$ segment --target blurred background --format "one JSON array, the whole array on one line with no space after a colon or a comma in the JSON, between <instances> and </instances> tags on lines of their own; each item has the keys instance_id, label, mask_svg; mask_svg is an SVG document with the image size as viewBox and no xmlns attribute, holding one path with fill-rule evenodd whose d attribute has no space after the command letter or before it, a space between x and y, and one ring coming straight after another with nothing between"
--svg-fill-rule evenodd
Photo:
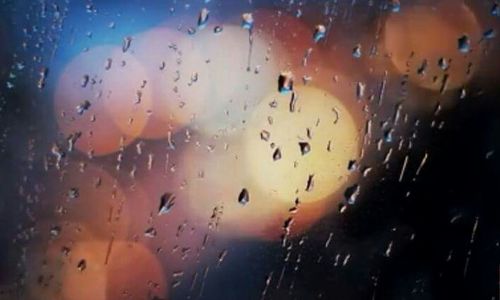
<instances>
[{"instance_id":1,"label":"blurred background","mask_svg":"<svg viewBox=\"0 0 500 300\"><path fill-rule=\"evenodd\" d=\"M67 299L71 300L180 299L500 299L500 203L500 112L499 57L500 3L492 0L317 0L126 0L46 0L26 1L0 0L0 299Z\"/></svg>"}]
</instances>

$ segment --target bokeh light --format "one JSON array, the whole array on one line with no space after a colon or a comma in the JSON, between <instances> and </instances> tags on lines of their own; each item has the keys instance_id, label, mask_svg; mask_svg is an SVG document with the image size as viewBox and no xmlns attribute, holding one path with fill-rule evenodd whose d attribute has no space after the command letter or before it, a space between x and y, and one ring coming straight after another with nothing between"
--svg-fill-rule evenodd
<instances>
[{"instance_id":1,"label":"bokeh light","mask_svg":"<svg viewBox=\"0 0 500 300\"><path fill-rule=\"evenodd\" d=\"M142 131L145 126L152 101L149 88L143 88L144 82L148 81L146 73L138 61L128 53L123 53L118 47L106 46L99 46L82 53L72 60L60 75L54 96L54 109L60 130L66 138L72 136L75 141L75 147L85 153L91 153L98 156L113 153L132 142Z\"/></svg>"},{"instance_id":2,"label":"bokeh light","mask_svg":"<svg viewBox=\"0 0 500 300\"><path fill-rule=\"evenodd\" d=\"M403 74L408 74L410 81L417 85L428 89L437 90L455 89L463 86L470 79L471 75L479 61L481 50L479 43L481 36L480 26L474 14L466 4L452 1L442 1L434 5L409 5L402 13L388 15L383 32L383 46L389 55L396 69ZM470 42L470 50L463 52L459 50L459 39L465 36Z\"/></svg>"}]
</instances>

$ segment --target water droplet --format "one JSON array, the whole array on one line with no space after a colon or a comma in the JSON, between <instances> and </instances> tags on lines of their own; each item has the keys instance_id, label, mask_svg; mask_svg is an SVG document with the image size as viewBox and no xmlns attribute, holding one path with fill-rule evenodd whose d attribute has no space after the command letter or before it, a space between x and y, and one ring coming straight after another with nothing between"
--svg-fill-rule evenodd
<instances>
[{"instance_id":1,"label":"water droplet","mask_svg":"<svg viewBox=\"0 0 500 300\"><path fill-rule=\"evenodd\" d=\"M308 177L307 183L306 186L305 191L309 192L313 190L314 184L314 174L310 174Z\"/></svg>"},{"instance_id":2,"label":"water droplet","mask_svg":"<svg viewBox=\"0 0 500 300\"><path fill-rule=\"evenodd\" d=\"M290 99L289 107L289 111L291 112L295 112L296 105L298 98L298 97L295 92L293 92Z\"/></svg>"},{"instance_id":3,"label":"water droplet","mask_svg":"<svg viewBox=\"0 0 500 300\"><path fill-rule=\"evenodd\" d=\"M242 18L241 27L245 29L251 30L252 29L254 25L254 21L253 16L251 13L244 13L243 15L242 13Z\"/></svg>"},{"instance_id":4,"label":"water droplet","mask_svg":"<svg viewBox=\"0 0 500 300\"><path fill-rule=\"evenodd\" d=\"M356 160L350 160L348 163L347 169L350 171L354 171L357 167Z\"/></svg>"},{"instance_id":5,"label":"water droplet","mask_svg":"<svg viewBox=\"0 0 500 300\"><path fill-rule=\"evenodd\" d=\"M394 129L390 128L390 129L385 130L383 136L384 134L384 141L388 143L392 142L393 140L393 135Z\"/></svg>"},{"instance_id":6,"label":"water droplet","mask_svg":"<svg viewBox=\"0 0 500 300\"><path fill-rule=\"evenodd\" d=\"M86 268L86 261L85 259L81 259L78 263L77 265L77 269L81 272L83 272Z\"/></svg>"},{"instance_id":7,"label":"water droplet","mask_svg":"<svg viewBox=\"0 0 500 300\"><path fill-rule=\"evenodd\" d=\"M346 198L347 203L351 204L351 205L355 203L358 196L360 192L360 186L357 184L355 184L351 186L346 188L344 194L345 200Z\"/></svg>"},{"instance_id":8,"label":"water droplet","mask_svg":"<svg viewBox=\"0 0 500 300\"><path fill-rule=\"evenodd\" d=\"M50 233L51 237L55 238L59 236L61 231L62 230L60 226L56 225L54 226L50 229Z\"/></svg>"},{"instance_id":9,"label":"water droplet","mask_svg":"<svg viewBox=\"0 0 500 300\"><path fill-rule=\"evenodd\" d=\"M67 195L69 199L75 199L79 197L79 189L75 187L69 189Z\"/></svg>"},{"instance_id":10,"label":"water droplet","mask_svg":"<svg viewBox=\"0 0 500 300\"><path fill-rule=\"evenodd\" d=\"M484 39L493 39L496 35L496 33L493 28L489 28L491 29L486 30L483 34Z\"/></svg>"},{"instance_id":11,"label":"water droplet","mask_svg":"<svg viewBox=\"0 0 500 300\"><path fill-rule=\"evenodd\" d=\"M84 88L86 87L88 83L90 78L89 79L89 75L85 74L86 75L83 75L81 82L81 87Z\"/></svg>"},{"instance_id":12,"label":"water droplet","mask_svg":"<svg viewBox=\"0 0 500 300\"><path fill-rule=\"evenodd\" d=\"M278 148L280 147L276 148L273 154L273 160L276 161L282 158L282 156L280 148Z\"/></svg>"},{"instance_id":13,"label":"water droplet","mask_svg":"<svg viewBox=\"0 0 500 300\"><path fill-rule=\"evenodd\" d=\"M354 58L360 58L362 55L362 50L361 50L362 48L360 44L357 45L353 48L352 55Z\"/></svg>"},{"instance_id":14,"label":"water droplet","mask_svg":"<svg viewBox=\"0 0 500 300\"><path fill-rule=\"evenodd\" d=\"M267 142L268 141L269 141L270 136L270 132L266 131L267 130L262 130L260 134L261 139Z\"/></svg>"},{"instance_id":15,"label":"water droplet","mask_svg":"<svg viewBox=\"0 0 500 300\"><path fill-rule=\"evenodd\" d=\"M464 53L468 53L470 50L470 40L468 36L466 35L462 35L458 40L458 48L460 52Z\"/></svg>"},{"instance_id":16,"label":"water droplet","mask_svg":"<svg viewBox=\"0 0 500 300\"><path fill-rule=\"evenodd\" d=\"M213 30L214 34L219 34L223 31L223 27L221 26L215 26Z\"/></svg>"},{"instance_id":17,"label":"water droplet","mask_svg":"<svg viewBox=\"0 0 500 300\"><path fill-rule=\"evenodd\" d=\"M166 193L162 195L160 199L160 203L158 211L158 215L162 215L167 213L171 210L175 203L176 196L172 193Z\"/></svg>"},{"instance_id":18,"label":"water droplet","mask_svg":"<svg viewBox=\"0 0 500 300\"><path fill-rule=\"evenodd\" d=\"M316 43L318 42L325 37L326 33L326 28L324 25L318 24L320 25L316 25L313 35L313 39Z\"/></svg>"},{"instance_id":19,"label":"water droplet","mask_svg":"<svg viewBox=\"0 0 500 300\"><path fill-rule=\"evenodd\" d=\"M46 80L48 75L49 69L46 67L44 67L40 70L39 75L40 76L37 85L38 88L40 89L44 88Z\"/></svg>"},{"instance_id":20,"label":"water droplet","mask_svg":"<svg viewBox=\"0 0 500 300\"><path fill-rule=\"evenodd\" d=\"M396 13L400 11L401 7L400 1L398 0L392 0L390 4L390 8L392 12Z\"/></svg>"},{"instance_id":21,"label":"water droplet","mask_svg":"<svg viewBox=\"0 0 500 300\"><path fill-rule=\"evenodd\" d=\"M293 75L291 71L284 71L280 73L278 80L278 91L281 93L287 93L293 90Z\"/></svg>"},{"instance_id":22,"label":"water droplet","mask_svg":"<svg viewBox=\"0 0 500 300\"><path fill-rule=\"evenodd\" d=\"M156 237L157 233L156 229L153 227L149 227L149 228L145 230L144 235L145 237L152 238Z\"/></svg>"},{"instance_id":23,"label":"water droplet","mask_svg":"<svg viewBox=\"0 0 500 300\"><path fill-rule=\"evenodd\" d=\"M302 155L304 155L310 152L311 148L309 143L307 142L299 142L299 144L300 150Z\"/></svg>"},{"instance_id":24,"label":"water droplet","mask_svg":"<svg viewBox=\"0 0 500 300\"><path fill-rule=\"evenodd\" d=\"M438 61L438 66L444 71L448 69L449 68L449 64L447 59L443 57L441 57Z\"/></svg>"},{"instance_id":25,"label":"water droplet","mask_svg":"<svg viewBox=\"0 0 500 300\"><path fill-rule=\"evenodd\" d=\"M209 17L209 10L206 8L202 8L200 12L198 17L198 21L197 24L199 29L203 29L206 25L208 21Z\"/></svg>"},{"instance_id":26,"label":"water droplet","mask_svg":"<svg viewBox=\"0 0 500 300\"><path fill-rule=\"evenodd\" d=\"M494 3L491 9L491 15L496 16L496 17L500 16L500 5L498 3Z\"/></svg>"},{"instance_id":27,"label":"water droplet","mask_svg":"<svg viewBox=\"0 0 500 300\"><path fill-rule=\"evenodd\" d=\"M366 84L362 82L358 82L356 87L356 91L357 99L360 100L364 95L366 87Z\"/></svg>"},{"instance_id":28,"label":"water droplet","mask_svg":"<svg viewBox=\"0 0 500 300\"><path fill-rule=\"evenodd\" d=\"M248 189L243 188L240 193L238 197L238 202L243 205L246 205L249 201L249 194L247 190Z\"/></svg>"},{"instance_id":29,"label":"water droplet","mask_svg":"<svg viewBox=\"0 0 500 300\"><path fill-rule=\"evenodd\" d=\"M122 48L122 50L124 53L127 52L127 51L130 47L132 41L132 37L128 36L123 39Z\"/></svg>"},{"instance_id":30,"label":"water droplet","mask_svg":"<svg viewBox=\"0 0 500 300\"><path fill-rule=\"evenodd\" d=\"M88 100L84 100L82 103L76 106L76 111L78 115L81 115L90 108L91 104Z\"/></svg>"},{"instance_id":31,"label":"water droplet","mask_svg":"<svg viewBox=\"0 0 500 300\"><path fill-rule=\"evenodd\" d=\"M112 66L112 60L111 58L107 58L105 62L105 66L104 64L105 70L109 70Z\"/></svg>"}]
</instances>

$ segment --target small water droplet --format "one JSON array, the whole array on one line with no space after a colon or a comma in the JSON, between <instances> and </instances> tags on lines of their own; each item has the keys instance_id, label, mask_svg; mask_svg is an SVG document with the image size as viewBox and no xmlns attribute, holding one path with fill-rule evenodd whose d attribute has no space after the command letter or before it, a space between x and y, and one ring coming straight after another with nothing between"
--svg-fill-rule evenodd
<instances>
[{"instance_id":1,"label":"small water droplet","mask_svg":"<svg viewBox=\"0 0 500 300\"><path fill-rule=\"evenodd\" d=\"M156 237L157 233L156 229L153 227L149 227L149 228L145 230L144 235L145 237L152 238Z\"/></svg>"},{"instance_id":2,"label":"small water droplet","mask_svg":"<svg viewBox=\"0 0 500 300\"><path fill-rule=\"evenodd\" d=\"M267 142L268 141L269 141L270 136L270 132L266 131L267 130L262 130L260 134L261 139Z\"/></svg>"},{"instance_id":3,"label":"small water droplet","mask_svg":"<svg viewBox=\"0 0 500 300\"><path fill-rule=\"evenodd\" d=\"M59 236L61 231L62 230L60 226L56 225L54 226L50 229L50 233L51 237L55 238Z\"/></svg>"},{"instance_id":4,"label":"small water droplet","mask_svg":"<svg viewBox=\"0 0 500 300\"><path fill-rule=\"evenodd\" d=\"M251 13L244 13L243 15L242 13L242 18L241 27L245 29L250 30L252 29L254 25L254 21L253 16Z\"/></svg>"},{"instance_id":5,"label":"small water droplet","mask_svg":"<svg viewBox=\"0 0 500 300\"><path fill-rule=\"evenodd\" d=\"M438 61L438 66L444 71L448 69L449 68L449 64L447 59L443 57L441 57Z\"/></svg>"},{"instance_id":6,"label":"small water droplet","mask_svg":"<svg viewBox=\"0 0 500 300\"><path fill-rule=\"evenodd\" d=\"M360 192L360 186L357 184L355 184L351 186L346 188L344 194L345 200L346 198L347 203L352 204L350 205L354 204Z\"/></svg>"},{"instance_id":7,"label":"small water droplet","mask_svg":"<svg viewBox=\"0 0 500 300\"><path fill-rule=\"evenodd\" d=\"M223 27L218 25L219 26L215 26L213 30L214 34L219 34L223 31Z\"/></svg>"},{"instance_id":8,"label":"small water droplet","mask_svg":"<svg viewBox=\"0 0 500 300\"><path fill-rule=\"evenodd\" d=\"M313 39L316 43L318 42L325 37L326 33L326 28L324 25L320 24L318 25L316 25L313 35Z\"/></svg>"},{"instance_id":9,"label":"small water droplet","mask_svg":"<svg viewBox=\"0 0 500 300\"><path fill-rule=\"evenodd\" d=\"M40 76L37 85L39 89L43 89L45 85L46 80L48 75L49 69L46 67L44 67L40 70L39 75Z\"/></svg>"},{"instance_id":10,"label":"small water droplet","mask_svg":"<svg viewBox=\"0 0 500 300\"><path fill-rule=\"evenodd\" d=\"M105 70L109 70L112 66L112 60L111 58L107 58L105 62L105 66L104 64Z\"/></svg>"},{"instance_id":11,"label":"small water droplet","mask_svg":"<svg viewBox=\"0 0 500 300\"><path fill-rule=\"evenodd\" d=\"M291 71L284 71L280 73L278 80L278 91L281 93L287 93L293 90L293 83L294 83L293 79L293 75Z\"/></svg>"},{"instance_id":12,"label":"small water droplet","mask_svg":"<svg viewBox=\"0 0 500 300\"><path fill-rule=\"evenodd\" d=\"M67 195L69 199L75 199L79 197L79 189L75 187L69 189Z\"/></svg>"},{"instance_id":13,"label":"small water droplet","mask_svg":"<svg viewBox=\"0 0 500 300\"><path fill-rule=\"evenodd\" d=\"M249 201L249 194L247 190L248 189L243 188L240 193L238 197L238 202L243 205L246 205Z\"/></svg>"},{"instance_id":14,"label":"small water droplet","mask_svg":"<svg viewBox=\"0 0 500 300\"><path fill-rule=\"evenodd\" d=\"M362 48L360 44L357 45L353 48L352 55L354 58L360 58L362 55Z\"/></svg>"},{"instance_id":15,"label":"small water droplet","mask_svg":"<svg viewBox=\"0 0 500 300\"><path fill-rule=\"evenodd\" d=\"M347 169L350 171L354 171L357 167L356 160L350 160L348 163Z\"/></svg>"},{"instance_id":16,"label":"small water droplet","mask_svg":"<svg viewBox=\"0 0 500 300\"><path fill-rule=\"evenodd\" d=\"M78 263L77 265L77 269L81 272L82 272L86 269L87 263L86 265L86 261L85 259L81 259Z\"/></svg>"},{"instance_id":17,"label":"small water droplet","mask_svg":"<svg viewBox=\"0 0 500 300\"><path fill-rule=\"evenodd\" d=\"M88 83L90 78L89 79L89 75L85 74L86 75L83 75L81 82L81 87L84 88L86 87Z\"/></svg>"},{"instance_id":18,"label":"small water droplet","mask_svg":"<svg viewBox=\"0 0 500 300\"><path fill-rule=\"evenodd\" d=\"M470 50L470 40L468 36L466 35L462 35L458 40L458 48L460 52L464 53L468 53Z\"/></svg>"},{"instance_id":19,"label":"small water droplet","mask_svg":"<svg viewBox=\"0 0 500 300\"><path fill-rule=\"evenodd\" d=\"M492 13L490 14L497 17L500 16L500 5L498 3L494 3L492 7L490 12Z\"/></svg>"},{"instance_id":20,"label":"small water droplet","mask_svg":"<svg viewBox=\"0 0 500 300\"><path fill-rule=\"evenodd\" d=\"M127 52L127 51L130 47L132 41L132 37L128 36L123 39L122 48L122 50L124 53Z\"/></svg>"},{"instance_id":21,"label":"small water droplet","mask_svg":"<svg viewBox=\"0 0 500 300\"><path fill-rule=\"evenodd\" d=\"M84 100L82 103L76 106L76 111L78 115L81 115L90 108L91 104L88 100Z\"/></svg>"},{"instance_id":22,"label":"small water droplet","mask_svg":"<svg viewBox=\"0 0 500 300\"><path fill-rule=\"evenodd\" d=\"M493 39L496 35L496 33L494 29L493 28L489 28L491 29L486 30L483 34L484 39Z\"/></svg>"},{"instance_id":23,"label":"small water droplet","mask_svg":"<svg viewBox=\"0 0 500 300\"><path fill-rule=\"evenodd\" d=\"M280 148L278 148L280 147L276 148L273 154L273 160L276 161L282 158L282 154Z\"/></svg>"},{"instance_id":24,"label":"small water droplet","mask_svg":"<svg viewBox=\"0 0 500 300\"><path fill-rule=\"evenodd\" d=\"M158 211L158 215L162 215L167 213L171 210L175 203L176 196L172 193L166 193L162 195L160 199L160 203Z\"/></svg>"},{"instance_id":25,"label":"small water droplet","mask_svg":"<svg viewBox=\"0 0 500 300\"><path fill-rule=\"evenodd\" d=\"M313 190L314 186L314 174L310 174L308 177L307 183L306 186L305 191L310 192Z\"/></svg>"},{"instance_id":26,"label":"small water droplet","mask_svg":"<svg viewBox=\"0 0 500 300\"><path fill-rule=\"evenodd\" d=\"M197 23L198 29L202 29L205 27L208 22L209 16L209 10L206 8L202 8L200 12L198 17L198 21Z\"/></svg>"},{"instance_id":27,"label":"small water droplet","mask_svg":"<svg viewBox=\"0 0 500 300\"><path fill-rule=\"evenodd\" d=\"M302 155L304 155L310 152L311 148L309 143L307 142L299 142L299 147Z\"/></svg>"}]
</instances>

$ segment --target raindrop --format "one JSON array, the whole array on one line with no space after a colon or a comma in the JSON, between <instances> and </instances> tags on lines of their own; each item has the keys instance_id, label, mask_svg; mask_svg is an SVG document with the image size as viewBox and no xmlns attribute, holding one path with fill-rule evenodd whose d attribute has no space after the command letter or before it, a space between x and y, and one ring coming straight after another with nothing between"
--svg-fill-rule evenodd
<instances>
[{"instance_id":1,"label":"raindrop","mask_svg":"<svg viewBox=\"0 0 500 300\"><path fill-rule=\"evenodd\" d=\"M383 136L384 134L384 141L388 143L392 142L393 140L393 135L394 129L390 128L390 129L385 130Z\"/></svg>"},{"instance_id":2,"label":"raindrop","mask_svg":"<svg viewBox=\"0 0 500 300\"><path fill-rule=\"evenodd\" d=\"M280 73L278 80L278 91L281 93L287 93L293 90L293 75L291 71L284 71Z\"/></svg>"},{"instance_id":3,"label":"raindrop","mask_svg":"<svg viewBox=\"0 0 500 300\"><path fill-rule=\"evenodd\" d=\"M299 142L299 144L300 150L302 155L304 155L310 152L311 148L309 143L307 142Z\"/></svg>"},{"instance_id":4,"label":"raindrop","mask_svg":"<svg viewBox=\"0 0 500 300\"><path fill-rule=\"evenodd\" d=\"M107 58L105 62L105 66L104 64L105 70L109 70L112 66L112 60L111 58Z\"/></svg>"},{"instance_id":5,"label":"raindrop","mask_svg":"<svg viewBox=\"0 0 500 300\"><path fill-rule=\"evenodd\" d=\"M47 76L48 76L49 69L47 67L43 67L40 71L39 76L40 76L37 85L39 89L40 89L44 88Z\"/></svg>"},{"instance_id":6,"label":"raindrop","mask_svg":"<svg viewBox=\"0 0 500 300\"><path fill-rule=\"evenodd\" d=\"M352 51L352 56L355 58L360 58L362 55L361 45L359 44L355 46Z\"/></svg>"},{"instance_id":7,"label":"raindrop","mask_svg":"<svg viewBox=\"0 0 500 300\"><path fill-rule=\"evenodd\" d=\"M89 75L85 74L86 75L83 75L81 82L81 87L84 88L86 87L89 81Z\"/></svg>"},{"instance_id":8,"label":"raindrop","mask_svg":"<svg viewBox=\"0 0 500 300\"><path fill-rule=\"evenodd\" d=\"M253 28L254 22L253 15L250 13L244 13L243 15L242 13L242 18L241 27L245 29L250 30Z\"/></svg>"},{"instance_id":9,"label":"raindrop","mask_svg":"<svg viewBox=\"0 0 500 300\"><path fill-rule=\"evenodd\" d=\"M324 25L320 24L318 25L316 25L313 35L313 39L316 43L318 42L325 37L326 33L326 28Z\"/></svg>"},{"instance_id":10,"label":"raindrop","mask_svg":"<svg viewBox=\"0 0 500 300\"><path fill-rule=\"evenodd\" d=\"M290 100L289 107L290 112L295 112L295 109L298 98L295 93L292 93Z\"/></svg>"},{"instance_id":11,"label":"raindrop","mask_svg":"<svg viewBox=\"0 0 500 300\"><path fill-rule=\"evenodd\" d=\"M356 160L350 160L348 163L347 169L350 171L354 171L357 167Z\"/></svg>"},{"instance_id":12,"label":"raindrop","mask_svg":"<svg viewBox=\"0 0 500 300\"><path fill-rule=\"evenodd\" d=\"M358 195L359 195L360 191L360 186L357 184L355 184L345 189L344 196L347 202L347 203L351 204L351 205L355 203Z\"/></svg>"},{"instance_id":13,"label":"raindrop","mask_svg":"<svg viewBox=\"0 0 500 300\"><path fill-rule=\"evenodd\" d=\"M247 190L248 189L243 188L240 193L238 197L238 202L243 205L246 205L249 201L249 194Z\"/></svg>"},{"instance_id":14,"label":"raindrop","mask_svg":"<svg viewBox=\"0 0 500 300\"><path fill-rule=\"evenodd\" d=\"M215 26L213 30L214 34L219 34L223 31L223 27L218 25L219 26Z\"/></svg>"},{"instance_id":15,"label":"raindrop","mask_svg":"<svg viewBox=\"0 0 500 300\"><path fill-rule=\"evenodd\" d=\"M144 235L145 237L152 238L156 237L157 233L156 229L153 227L149 227L149 228L145 230Z\"/></svg>"},{"instance_id":16,"label":"raindrop","mask_svg":"<svg viewBox=\"0 0 500 300\"><path fill-rule=\"evenodd\" d=\"M81 272L83 272L86 268L86 261L85 259L81 259L78 263L77 265L77 269Z\"/></svg>"},{"instance_id":17,"label":"raindrop","mask_svg":"<svg viewBox=\"0 0 500 300\"><path fill-rule=\"evenodd\" d=\"M366 87L366 84L362 82L358 82L356 87L356 91L357 99L360 100L364 95Z\"/></svg>"},{"instance_id":18,"label":"raindrop","mask_svg":"<svg viewBox=\"0 0 500 300\"><path fill-rule=\"evenodd\" d=\"M460 52L464 53L468 53L470 50L470 40L468 36L466 35L462 35L458 40L458 48Z\"/></svg>"},{"instance_id":19,"label":"raindrop","mask_svg":"<svg viewBox=\"0 0 500 300\"><path fill-rule=\"evenodd\" d=\"M486 30L483 34L484 39L493 39L496 35L496 31L495 33L494 29L490 28L491 29Z\"/></svg>"},{"instance_id":20,"label":"raindrop","mask_svg":"<svg viewBox=\"0 0 500 300\"><path fill-rule=\"evenodd\" d=\"M494 3L491 9L491 15L496 16L500 16L500 5L498 3Z\"/></svg>"},{"instance_id":21,"label":"raindrop","mask_svg":"<svg viewBox=\"0 0 500 300\"><path fill-rule=\"evenodd\" d=\"M282 158L282 154L280 148L278 148L280 147L276 148L273 154L273 160L276 161Z\"/></svg>"},{"instance_id":22,"label":"raindrop","mask_svg":"<svg viewBox=\"0 0 500 300\"><path fill-rule=\"evenodd\" d=\"M400 12L401 6L400 1L398 0L392 0L390 4L391 11L395 13Z\"/></svg>"},{"instance_id":23,"label":"raindrop","mask_svg":"<svg viewBox=\"0 0 500 300\"><path fill-rule=\"evenodd\" d=\"M69 199L75 199L79 197L79 189L75 187L69 189L67 195Z\"/></svg>"},{"instance_id":24,"label":"raindrop","mask_svg":"<svg viewBox=\"0 0 500 300\"><path fill-rule=\"evenodd\" d=\"M447 59L443 57L438 60L438 66L444 71L448 69L449 68L449 64Z\"/></svg>"},{"instance_id":25,"label":"raindrop","mask_svg":"<svg viewBox=\"0 0 500 300\"><path fill-rule=\"evenodd\" d=\"M132 37L128 36L123 39L122 48L122 50L124 53L127 52L127 51L130 47L132 41Z\"/></svg>"},{"instance_id":26,"label":"raindrop","mask_svg":"<svg viewBox=\"0 0 500 300\"><path fill-rule=\"evenodd\" d=\"M261 139L267 142L268 141L269 141L270 136L270 132L266 131L267 130L262 130L260 134Z\"/></svg>"},{"instance_id":27,"label":"raindrop","mask_svg":"<svg viewBox=\"0 0 500 300\"><path fill-rule=\"evenodd\" d=\"M198 17L198 21L197 23L198 29L203 29L206 25L208 21L209 17L209 10L206 8L202 8L200 12Z\"/></svg>"},{"instance_id":28,"label":"raindrop","mask_svg":"<svg viewBox=\"0 0 500 300\"><path fill-rule=\"evenodd\" d=\"M314 174L312 174L308 176L308 178L306 186L305 191L309 192L313 190L314 184Z\"/></svg>"},{"instance_id":29,"label":"raindrop","mask_svg":"<svg viewBox=\"0 0 500 300\"><path fill-rule=\"evenodd\" d=\"M175 203L176 196L172 193L166 193L162 195L160 199L160 203L158 211L158 215L162 215L167 213L171 210Z\"/></svg>"},{"instance_id":30,"label":"raindrop","mask_svg":"<svg viewBox=\"0 0 500 300\"><path fill-rule=\"evenodd\" d=\"M60 226L56 225L54 226L50 229L50 233L51 237L55 238L59 236L61 231L62 230Z\"/></svg>"},{"instance_id":31,"label":"raindrop","mask_svg":"<svg viewBox=\"0 0 500 300\"><path fill-rule=\"evenodd\" d=\"M81 115L90 108L91 104L88 100L84 100L82 103L76 106L76 111L78 115Z\"/></svg>"}]
</instances>

